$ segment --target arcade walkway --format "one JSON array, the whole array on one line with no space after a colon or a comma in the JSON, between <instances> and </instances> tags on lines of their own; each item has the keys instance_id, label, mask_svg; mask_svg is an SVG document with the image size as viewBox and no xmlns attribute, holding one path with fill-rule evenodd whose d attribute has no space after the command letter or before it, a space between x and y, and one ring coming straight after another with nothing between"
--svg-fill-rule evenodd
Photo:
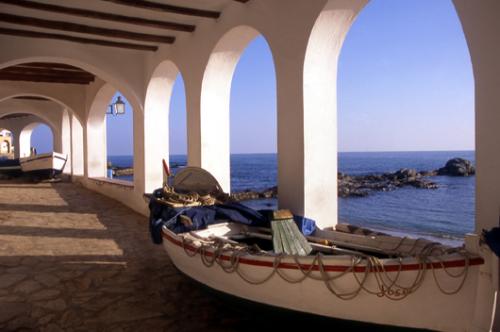
<instances>
[{"instance_id":1,"label":"arcade walkway","mask_svg":"<svg viewBox=\"0 0 500 332\"><path fill-rule=\"evenodd\" d=\"M133 212L122 204L72 183L35 184L0 181L0 331L242 331L268 330L272 322L279 322L282 329L311 328L331 329L332 324L344 331L376 331L378 327L366 324L332 320L272 310L265 308L245 305L216 296L181 274L174 268L162 247L151 244L146 218Z\"/></svg>"},{"instance_id":2,"label":"arcade walkway","mask_svg":"<svg viewBox=\"0 0 500 332\"><path fill-rule=\"evenodd\" d=\"M161 247L150 244L146 219L115 201L89 191L77 185L67 183L47 184L23 184L0 182L0 331L34 330L40 331L159 331L234 330L240 323L228 314L221 315L222 303L176 271Z\"/></svg>"}]
</instances>

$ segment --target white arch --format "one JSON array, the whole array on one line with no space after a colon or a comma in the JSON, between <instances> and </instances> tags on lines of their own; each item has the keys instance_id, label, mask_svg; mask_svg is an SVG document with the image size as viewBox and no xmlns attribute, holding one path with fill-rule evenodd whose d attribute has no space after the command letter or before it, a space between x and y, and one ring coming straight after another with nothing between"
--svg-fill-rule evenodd
<instances>
[{"instance_id":1,"label":"white arch","mask_svg":"<svg viewBox=\"0 0 500 332\"><path fill-rule=\"evenodd\" d=\"M230 187L230 124L229 120L230 106L230 95L232 80L235 68L244 50L251 41L261 33L251 26L238 26L225 33L215 46L209 58L202 81L200 117L201 149L201 166L211 172L218 180L224 190L229 193Z\"/></svg>"},{"instance_id":2,"label":"white arch","mask_svg":"<svg viewBox=\"0 0 500 332\"><path fill-rule=\"evenodd\" d=\"M22 57L2 63L0 63L0 69L25 63L36 62L59 63L74 66L82 69L91 73L114 86L125 95L126 95L128 100L135 105L138 105L137 110L143 111L141 99L141 93L136 91L137 89L132 88L126 79L120 73L131 69L129 68L125 69L122 67L120 71L113 74L101 68L106 68L110 66L97 67L96 65L73 58L54 56L32 56L30 57Z\"/></svg>"},{"instance_id":3,"label":"white arch","mask_svg":"<svg viewBox=\"0 0 500 332\"><path fill-rule=\"evenodd\" d=\"M31 115L39 119L36 123L40 124L41 123L45 124L50 127L51 130L54 136L60 134L60 132L58 128L59 126L51 119L44 114L39 112L34 112L34 111L30 109L27 109L21 113L24 114ZM12 111L10 112L0 112L0 118L11 115L15 114L19 114L19 112Z\"/></svg>"},{"instance_id":4,"label":"white arch","mask_svg":"<svg viewBox=\"0 0 500 332\"><path fill-rule=\"evenodd\" d=\"M337 223L337 200L332 198L337 196L337 107L336 88L338 60L343 42L356 16L367 2L366 0L329 0L317 18L309 38L304 61L303 78L303 97L304 155L303 159L304 165L304 215L313 219L322 227L332 226Z\"/></svg>"},{"instance_id":5,"label":"white arch","mask_svg":"<svg viewBox=\"0 0 500 332\"><path fill-rule=\"evenodd\" d=\"M178 67L171 60L165 60L157 66L150 78L146 93L144 119L144 139L145 179L145 191L149 192L161 186L163 182L162 158L169 162L169 123L170 103L174 84L179 71Z\"/></svg>"},{"instance_id":6,"label":"white arch","mask_svg":"<svg viewBox=\"0 0 500 332\"><path fill-rule=\"evenodd\" d=\"M40 94L33 95L24 93L11 96L0 101L0 114L4 114L23 113L35 115L47 122L51 128L54 138L54 150L68 155L68 160L64 172L68 173L72 172L73 175L83 175L83 135L82 124L79 119L79 115L70 108L62 101L51 96ZM24 97L42 97L47 99L47 101L12 99L17 96ZM52 107L51 102L58 107L60 111L56 113L53 109L48 109ZM7 108L9 112L2 112L1 108Z\"/></svg>"},{"instance_id":7,"label":"white arch","mask_svg":"<svg viewBox=\"0 0 500 332\"><path fill-rule=\"evenodd\" d=\"M19 151L19 155L21 158L30 156L31 152L31 137L34 129L38 126L45 123L41 121L36 121L30 123L23 128L20 133L19 138L18 147ZM51 129L53 147L55 142L55 137L54 132L50 125L47 126Z\"/></svg>"},{"instance_id":8,"label":"white arch","mask_svg":"<svg viewBox=\"0 0 500 332\"><path fill-rule=\"evenodd\" d=\"M77 106L62 100L55 93L51 93L50 88L46 91L30 91L24 90L21 86L20 89L11 89L14 90L19 90L17 91L10 91L4 94L0 94L0 103L6 101L13 99L17 97L37 97L44 98L50 101L52 101L58 104L63 108L69 111L72 116L76 117L79 122L82 123L82 115L78 112L71 106ZM29 102L25 102L26 107L30 107ZM84 103L84 98L78 102ZM2 88L6 86L2 84Z\"/></svg>"}]
</instances>

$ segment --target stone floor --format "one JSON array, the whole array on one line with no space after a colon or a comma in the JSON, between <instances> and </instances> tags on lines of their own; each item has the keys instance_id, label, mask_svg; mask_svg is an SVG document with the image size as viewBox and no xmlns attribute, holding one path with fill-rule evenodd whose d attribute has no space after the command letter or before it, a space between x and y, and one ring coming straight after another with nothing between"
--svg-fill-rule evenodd
<instances>
[{"instance_id":1,"label":"stone floor","mask_svg":"<svg viewBox=\"0 0 500 332\"><path fill-rule=\"evenodd\" d=\"M118 202L87 190L78 185L67 183L40 184L7 182L3 180L0 184L0 331L253 331L270 326L271 316L268 311L250 309L218 297L182 275L174 268L162 247L151 244L147 230L147 219L133 212ZM272 320L277 319L284 328L304 325L310 328L323 325L331 328L331 321L322 322L316 318L299 318L295 315L273 313ZM359 326L349 325L342 330L358 330Z\"/></svg>"},{"instance_id":2,"label":"stone floor","mask_svg":"<svg viewBox=\"0 0 500 332\"><path fill-rule=\"evenodd\" d=\"M0 189L0 330L81 331L195 330L218 327L215 304L211 304L211 298L174 269L162 247L152 245L148 236L146 218L137 214L115 201L88 191L82 187L68 183L46 184L25 184L2 182Z\"/></svg>"}]
</instances>

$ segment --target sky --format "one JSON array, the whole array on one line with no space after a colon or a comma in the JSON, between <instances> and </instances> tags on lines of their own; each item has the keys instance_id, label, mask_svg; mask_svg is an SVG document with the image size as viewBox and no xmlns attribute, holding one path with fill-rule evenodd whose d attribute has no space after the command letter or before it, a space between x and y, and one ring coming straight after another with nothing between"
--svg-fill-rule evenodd
<instances>
[{"instance_id":1,"label":"sky","mask_svg":"<svg viewBox=\"0 0 500 332\"><path fill-rule=\"evenodd\" d=\"M347 36L340 55L337 83L338 109L338 151L420 151L443 150L474 150L474 100L472 67L464 35L457 15L451 0L372 0L358 16ZM230 107L231 139L230 144L232 153L267 153L276 152L276 82L272 54L265 40L261 35L248 45L236 67L232 83ZM170 118L170 154L186 154L186 108L183 79L179 74L173 89ZM125 116L119 117L107 116L108 136L108 155L132 155L132 112L129 107ZM39 136L43 129L36 129L32 137L37 139L34 145L48 143Z\"/></svg>"}]
</instances>

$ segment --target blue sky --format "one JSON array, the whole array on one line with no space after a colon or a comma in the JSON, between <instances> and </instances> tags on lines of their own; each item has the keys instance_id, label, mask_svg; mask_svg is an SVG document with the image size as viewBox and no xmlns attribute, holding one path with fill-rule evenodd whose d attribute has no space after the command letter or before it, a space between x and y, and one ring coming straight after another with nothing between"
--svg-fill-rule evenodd
<instances>
[{"instance_id":1,"label":"blue sky","mask_svg":"<svg viewBox=\"0 0 500 332\"><path fill-rule=\"evenodd\" d=\"M474 146L473 77L469 54L459 20L450 0L372 0L360 14L346 38L339 61L338 90L338 101L339 151L473 150ZM235 153L276 152L276 83L273 61L268 45L263 37L258 37L247 47L240 60L235 71L231 93L231 151ZM184 85L180 75L175 84L171 103L170 126L170 150L172 154L186 154L186 129ZM132 113L129 109L125 117L108 117L108 155L126 155L132 153ZM47 128L35 129L33 140L35 146L46 144Z\"/></svg>"}]
</instances>

